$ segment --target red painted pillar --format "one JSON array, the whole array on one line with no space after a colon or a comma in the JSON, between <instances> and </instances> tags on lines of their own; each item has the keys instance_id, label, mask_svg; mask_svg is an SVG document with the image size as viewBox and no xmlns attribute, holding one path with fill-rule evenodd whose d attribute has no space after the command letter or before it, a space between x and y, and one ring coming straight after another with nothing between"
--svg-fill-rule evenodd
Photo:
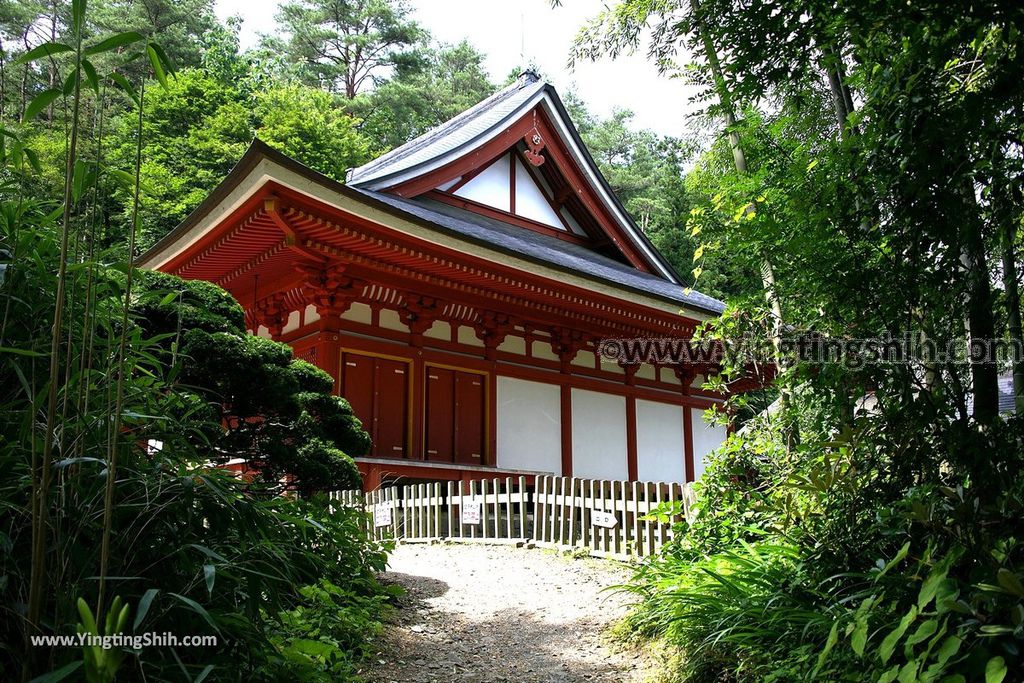
<instances>
[{"instance_id":1,"label":"red painted pillar","mask_svg":"<svg viewBox=\"0 0 1024 683\"><path fill-rule=\"evenodd\" d=\"M426 408L425 391L425 366L422 356L422 350L417 348L411 364L410 390L411 396L411 426L412 432L409 436L410 447L409 458L416 460L425 460L424 429L424 424Z\"/></svg>"},{"instance_id":2,"label":"red painted pillar","mask_svg":"<svg viewBox=\"0 0 1024 683\"><path fill-rule=\"evenodd\" d=\"M688 405L683 405L684 458L684 464L686 481L690 482L694 480L694 462L692 410Z\"/></svg>"},{"instance_id":3,"label":"red painted pillar","mask_svg":"<svg viewBox=\"0 0 1024 683\"><path fill-rule=\"evenodd\" d=\"M340 373L341 323L340 316L327 315L320 318L318 338L316 344L316 365L332 376L334 380L334 393L340 393L341 381Z\"/></svg>"},{"instance_id":4,"label":"red painted pillar","mask_svg":"<svg viewBox=\"0 0 1024 683\"><path fill-rule=\"evenodd\" d=\"M637 425L636 396L626 395L626 426L627 448L627 463L628 479L631 481L638 481Z\"/></svg>"},{"instance_id":5,"label":"red painted pillar","mask_svg":"<svg viewBox=\"0 0 1024 683\"><path fill-rule=\"evenodd\" d=\"M487 430L486 445L483 464L496 467L497 463L497 413L498 409L497 400L497 363L492 361L489 375L485 378L487 382L486 419L486 426Z\"/></svg>"}]
</instances>

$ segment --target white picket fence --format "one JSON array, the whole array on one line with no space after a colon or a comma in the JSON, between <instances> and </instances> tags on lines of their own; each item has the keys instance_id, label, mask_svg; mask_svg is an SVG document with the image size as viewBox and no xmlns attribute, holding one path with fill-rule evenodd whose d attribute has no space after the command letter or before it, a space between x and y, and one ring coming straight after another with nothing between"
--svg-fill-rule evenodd
<instances>
[{"instance_id":1,"label":"white picket fence","mask_svg":"<svg viewBox=\"0 0 1024 683\"><path fill-rule=\"evenodd\" d=\"M331 494L334 501L366 510L366 525L376 540L391 538L405 542L459 541L526 544L585 552L595 557L640 558L656 554L672 537L674 526L692 514L694 499L691 485L674 483L609 481L549 476L538 476L531 491L524 477L483 479L468 482L427 483L385 487L365 494L359 491L342 491ZM649 516L657 509L675 510L675 514Z\"/></svg>"}]
</instances>

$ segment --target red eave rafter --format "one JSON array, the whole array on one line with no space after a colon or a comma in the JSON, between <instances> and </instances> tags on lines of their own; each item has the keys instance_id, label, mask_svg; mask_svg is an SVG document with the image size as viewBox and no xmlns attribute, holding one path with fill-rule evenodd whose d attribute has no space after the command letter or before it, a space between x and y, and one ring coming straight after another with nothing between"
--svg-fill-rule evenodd
<instances>
[{"instance_id":1,"label":"red eave rafter","mask_svg":"<svg viewBox=\"0 0 1024 683\"><path fill-rule=\"evenodd\" d=\"M601 202L543 111L538 106L494 138L472 152L424 175L388 188L389 192L405 197L415 197L430 191L465 174L486 166L516 145L530 131L537 127L545 141L544 153L566 174L571 176L569 184L575 191L575 195L601 226L613 244L633 266L646 273L654 273L656 269L634 245L632 239L622 230L617 221Z\"/></svg>"},{"instance_id":2,"label":"red eave rafter","mask_svg":"<svg viewBox=\"0 0 1024 683\"><path fill-rule=\"evenodd\" d=\"M535 314L576 320L583 325L633 333L690 335L698 322L684 316L658 312L585 289L559 283L507 266L443 247L345 212L271 181L188 250L161 268L188 278L212 280L232 291L239 299L259 298L299 286L300 280L293 263L331 260L355 265L359 275L370 280L383 276L387 284L397 279L409 289L429 287L431 295L449 299L453 292L480 308L500 304L513 308L526 319ZM258 288L238 279L261 269ZM242 231L255 229L263 238L255 246ZM266 229L275 229L275 240L266 238ZM268 199L272 210L278 214L275 218L268 215Z\"/></svg>"}]
</instances>

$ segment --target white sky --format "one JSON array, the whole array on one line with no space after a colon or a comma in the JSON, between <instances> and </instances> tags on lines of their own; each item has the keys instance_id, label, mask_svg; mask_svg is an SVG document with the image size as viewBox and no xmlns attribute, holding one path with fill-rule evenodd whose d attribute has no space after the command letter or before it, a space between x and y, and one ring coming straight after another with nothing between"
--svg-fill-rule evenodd
<instances>
[{"instance_id":1,"label":"white sky","mask_svg":"<svg viewBox=\"0 0 1024 683\"><path fill-rule=\"evenodd\" d=\"M606 116L617 106L635 111L634 126L651 129L664 135L682 136L693 123L687 121L688 97L693 93L680 80L659 76L655 67L641 54L593 63L579 63L570 72L567 62L572 40L585 20L599 12L604 3L600 0L563 0L563 7L551 8L549 0L411 0L417 20L439 41L454 43L466 38L487 57L485 64L492 80L500 84L512 69L533 62L561 92L571 88L599 115ZM236 14L243 18L241 41L244 49L255 44L259 33L275 33L274 15L278 3L274 0L217 0L217 13L222 20Z\"/></svg>"}]
</instances>

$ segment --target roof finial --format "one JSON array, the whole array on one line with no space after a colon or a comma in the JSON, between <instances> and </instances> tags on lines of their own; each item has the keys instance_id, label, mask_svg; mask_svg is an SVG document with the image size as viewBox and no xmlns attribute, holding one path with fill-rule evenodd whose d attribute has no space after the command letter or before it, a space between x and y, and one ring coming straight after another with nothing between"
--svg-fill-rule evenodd
<instances>
[{"instance_id":1,"label":"roof finial","mask_svg":"<svg viewBox=\"0 0 1024 683\"><path fill-rule=\"evenodd\" d=\"M523 68L519 75L520 86L523 87L537 82L541 79L538 74L532 66Z\"/></svg>"}]
</instances>

